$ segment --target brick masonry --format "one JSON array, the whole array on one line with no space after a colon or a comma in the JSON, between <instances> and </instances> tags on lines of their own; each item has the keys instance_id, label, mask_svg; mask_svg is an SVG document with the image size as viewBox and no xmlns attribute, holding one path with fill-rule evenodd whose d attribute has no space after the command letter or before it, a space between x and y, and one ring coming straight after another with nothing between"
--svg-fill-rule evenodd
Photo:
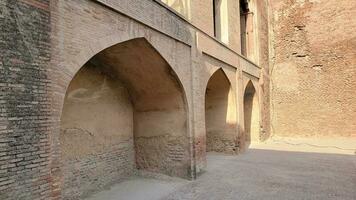
<instances>
[{"instance_id":1,"label":"brick masonry","mask_svg":"<svg viewBox=\"0 0 356 200\"><path fill-rule=\"evenodd\" d=\"M223 44L211 38L211 26L201 24L195 20L193 26L170 11L152 0L118 1L96 1L92 0L62 1L29 0L15 1L0 1L0 57L0 84L1 88L0 103L0 199L78 199L101 189L106 185L119 181L135 173L136 167L132 165L134 147L131 141L122 141L111 146L103 152L88 155L80 159L63 159L62 148L60 141L61 116L67 87L79 69L93 56L107 47L133 39L142 38L158 52L176 74L184 91L186 110L183 135L156 139L138 138L136 146L148 142L161 144L162 155L156 172L196 179L197 174L206 168L205 106L204 101L207 84L213 73L221 68L231 84L231 90L236 98L237 105L230 111L235 113L237 118L229 137L229 146L238 148L238 135L243 133L243 118L242 103L244 82L252 79L258 83L259 68L250 62L240 62L243 58L233 51L239 49L239 31L234 28L230 29L231 44ZM198 47L197 34L205 34L194 26L206 27L209 52L204 52ZM150 163L141 162L140 169L150 168ZM239 7L235 4L228 9L237 11ZM210 13L208 5L202 13ZM237 21L238 16L229 16ZM224 56L220 52L230 52Z\"/></svg>"},{"instance_id":2,"label":"brick masonry","mask_svg":"<svg viewBox=\"0 0 356 200\"><path fill-rule=\"evenodd\" d=\"M333 1L324 0L312 1L285 1L277 0L272 3L273 9L273 51L271 74L272 122L273 134L280 136L317 137L355 137L356 123L356 106L355 102L356 90L356 67L355 39L356 23L355 16L356 8L356 2L347 0Z\"/></svg>"},{"instance_id":3,"label":"brick masonry","mask_svg":"<svg viewBox=\"0 0 356 200\"><path fill-rule=\"evenodd\" d=\"M63 163L62 172L65 178L63 184L62 197L65 199L78 199L82 197L85 197L91 194L104 189L109 185L117 182L126 178L128 178L136 173L136 168L134 163L135 157L134 153L133 140L129 140L127 141L122 141L119 144L115 143L111 146L107 147L104 151L88 155L79 159L68 159Z\"/></svg>"},{"instance_id":4,"label":"brick masonry","mask_svg":"<svg viewBox=\"0 0 356 200\"><path fill-rule=\"evenodd\" d=\"M194 178L206 169L206 142L205 103L205 94L208 81L217 70L222 69L230 83L232 93L236 98L236 107L229 111L236 113L236 121L232 124L228 141L229 148L240 152L244 147L244 120L243 99L246 85L251 81L258 96L260 111L259 127L261 140L269 138L271 128L275 134L282 136L354 136L355 125L355 72L354 33L355 21L352 17L355 10L355 2L346 0L335 1L319 0L279 0L254 2L257 22L259 47L257 65L240 56L239 6L235 0L227 0L229 7L229 41L226 45L213 38L212 5L210 0L192 2L191 19L183 19L172 10L152 0L81 0L75 1L53 0L1 0L0 6L0 199L78 199L135 173L136 169L154 169L153 171L189 178ZM60 140L61 118L67 87L80 68L93 56L104 49L116 44L138 38L142 39L167 62L176 76L184 94L184 109L180 135L152 137L138 136L136 142L125 139L110 146L106 149L79 159L63 159L63 147ZM149 143L155 146L159 156L154 156L142 147ZM137 166L133 166L134 159L139 162ZM149 158L158 162L151 162L144 159ZM133 155L141 149L137 157ZM273 121L270 127L270 115ZM269 5L274 9L269 12Z\"/></svg>"},{"instance_id":5,"label":"brick masonry","mask_svg":"<svg viewBox=\"0 0 356 200\"><path fill-rule=\"evenodd\" d=\"M52 184L50 163L51 165L51 143L49 132L52 124L50 111L52 106L48 103L47 91L48 79L46 70L50 60L50 20L49 1L13 1L7 0L0 2L0 27L1 31L0 46L0 84L1 88L0 105L0 199L49 199L52 195L51 190Z\"/></svg>"}]
</instances>

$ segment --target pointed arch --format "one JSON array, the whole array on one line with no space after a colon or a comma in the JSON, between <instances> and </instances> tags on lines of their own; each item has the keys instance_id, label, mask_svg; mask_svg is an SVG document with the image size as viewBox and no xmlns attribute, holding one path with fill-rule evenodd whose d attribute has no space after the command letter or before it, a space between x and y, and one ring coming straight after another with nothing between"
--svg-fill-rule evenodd
<instances>
[{"instance_id":1,"label":"pointed arch","mask_svg":"<svg viewBox=\"0 0 356 200\"><path fill-rule=\"evenodd\" d=\"M105 48L97 47L101 51L94 53L92 49L85 54L86 62L80 61L76 63L84 63L81 67L74 66L73 77L67 86L61 116L61 130L60 137L62 157L64 165L62 171L64 172L63 193L69 196L86 194L86 192L99 189L103 184L122 179L127 175L134 174L135 169L142 169L174 176L188 177L189 161L189 149L187 102L184 88L176 73L168 62L146 38L135 38L111 45ZM84 176L76 176L73 172L74 167L77 173L84 174ZM81 192L72 194L73 189ZM89 184L75 184L78 182ZM97 162L89 162L93 159Z\"/></svg>"},{"instance_id":2,"label":"pointed arch","mask_svg":"<svg viewBox=\"0 0 356 200\"><path fill-rule=\"evenodd\" d=\"M246 85L245 87L244 94L244 99L243 103L244 109L244 138L247 145L251 143L252 142L259 142L260 140L260 111L259 107L258 96L256 88L251 80L249 80Z\"/></svg>"},{"instance_id":3,"label":"pointed arch","mask_svg":"<svg viewBox=\"0 0 356 200\"><path fill-rule=\"evenodd\" d=\"M218 68L213 74L210 78L207 84L205 95L205 114L206 136L206 148L208 152L210 151L230 153L234 153L236 150L235 146L236 124L236 102L234 93L231 88L231 84L228 78L222 68Z\"/></svg>"}]
</instances>

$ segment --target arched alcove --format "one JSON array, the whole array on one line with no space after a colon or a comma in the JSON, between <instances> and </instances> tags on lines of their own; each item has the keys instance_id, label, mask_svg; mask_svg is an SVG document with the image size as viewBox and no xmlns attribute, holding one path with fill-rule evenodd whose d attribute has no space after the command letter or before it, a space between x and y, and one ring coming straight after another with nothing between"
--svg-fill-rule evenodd
<instances>
[{"instance_id":1,"label":"arched alcove","mask_svg":"<svg viewBox=\"0 0 356 200\"><path fill-rule=\"evenodd\" d=\"M258 96L256 90L252 82L250 80L246 86L244 94L244 124L245 130L244 128L245 140L247 146L252 142L259 142L260 138L260 122Z\"/></svg>"},{"instance_id":2,"label":"arched alcove","mask_svg":"<svg viewBox=\"0 0 356 200\"><path fill-rule=\"evenodd\" d=\"M64 179L62 192L64 197L84 196L89 193L124 178L133 175L137 169L161 173L174 176L187 177L190 168L189 161L189 146L187 130L187 109L184 90L176 74L162 56L142 37L117 44L107 48L97 54L84 64L71 81L66 92L61 118L61 129L60 138L62 157L62 168Z\"/></svg>"},{"instance_id":3,"label":"arched alcove","mask_svg":"<svg viewBox=\"0 0 356 200\"><path fill-rule=\"evenodd\" d=\"M213 151L216 152L234 153L236 150L235 140L236 132L236 103L234 94L231 88L231 85L223 70L219 69L212 75L208 82L205 95L205 113L206 135L206 148L207 152Z\"/></svg>"}]
</instances>

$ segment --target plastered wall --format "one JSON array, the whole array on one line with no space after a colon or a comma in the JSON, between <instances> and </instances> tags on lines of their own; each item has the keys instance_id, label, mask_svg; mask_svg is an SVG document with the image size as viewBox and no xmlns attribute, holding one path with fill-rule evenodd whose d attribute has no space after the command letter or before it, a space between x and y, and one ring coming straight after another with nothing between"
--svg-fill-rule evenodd
<instances>
[{"instance_id":1,"label":"plastered wall","mask_svg":"<svg viewBox=\"0 0 356 200\"><path fill-rule=\"evenodd\" d=\"M134 132L125 147L111 146L100 156L93 156L89 158L92 163L99 163L106 169L119 167L126 168L132 164L132 157L125 161L125 154L130 155L134 152L134 168L187 178L191 178L191 171L189 141L190 136L189 129L189 116L187 112L189 108L190 84L190 49L185 45L169 38L144 26L107 9L99 4L87 1L68 2L58 1L53 10L53 30L57 30L53 36L53 51L55 56L52 60L55 73L52 73L52 79L59 87L53 89L57 95L61 96L77 72L89 60L97 66L111 69L108 73L123 82L123 87L129 91L129 99L133 107L133 126ZM96 181L85 182L89 185L79 189L65 190L71 186L67 183L75 184L72 173L74 169L85 174L86 168L81 166L87 166L84 158L77 163L65 163L65 167L60 167L61 172L58 176L62 196L69 198L73 191L81 191L81 196L91 192L90 188L96 188L96 192L113 181L117 181L130 175L129 173L112 175L109 170L103 171L97 170L92 172L94 176L102 177ZM117 127L106 127L109 129L118 130L122 129L121 125L116 122ZM67 172L71 178L61 177ZM60 152L63 147L59 142L58 151ZM63 163L62 157L58 156L58 162ZM123 138L117 138L119 143L124 142ZM117 120L125 116L112 117ZM87 19L91 23L81 23ZM58 101L61 97L52 99ZM76 8L76 12L71 11ZM54 134L54 138L59 136Z\"/></svg>"},{"instance_id":2,"label":"plastered wall","mask_svg":"<svg viewBox=\"0 0 356 200\"><path fill-rule=\"evenodd\" d=\"M212 76L209 81L206 89L205 100L205 113L206 135L206 148L208 152L212 151L216 152L233 153L237 153L236 136L236 108L235 93L236 92L232 91L230 83L222 69L218 69Z\"/></svg>"},{"instance_id":3,"label":"plastered wall","mask_svg":"<svg viewBox=\"0 0 356 200\"><path fill-rule=\"evenodd\" d=\"M252 82L248 82L245 89L243 104L244 108L244 127L245 141L248 143L261 141L261 136L260 129L261 125L260 116L260 110L258 96Z\"/></svg>"},{"instance_id":4,"label":"plastered wall","mask_svg":"<svg viewBox=\"0 0 356 200\"><path fill-rule=\"evenodd\" d=\"M130 176L134 174L136 167L134 151L133 128L133 107L127 90L119 80L103 71L100 67L87 63L81 69L72 80L67 91L64 103L61 119L61 130L60 137L62 168L64 183L63 184L62 196L67 199L76 199L94 192L110 183Z\"/></svg>"}]
</instances>

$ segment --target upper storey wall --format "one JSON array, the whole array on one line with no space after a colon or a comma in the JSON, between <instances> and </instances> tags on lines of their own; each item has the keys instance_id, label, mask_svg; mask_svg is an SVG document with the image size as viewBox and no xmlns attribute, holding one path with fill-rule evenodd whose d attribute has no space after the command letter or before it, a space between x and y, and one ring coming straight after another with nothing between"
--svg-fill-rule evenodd
<instances>
[{"instance_id":1,"label":"upper storey wall","mask_svg":"<svg viewBox=\"0 0 356 200\"><path fill-rule=\"evenodd\" d=\"M189 5L192 11L196 8L197 12L189 12L191 20L176 11L160 0L151 1L145 0L134 0L130 1L124 0L93 0L96 2L107 7L108 8L123 14L153 29L185 44L192 47L197 47L200 51L209 55L236 68L240 66L239 59L248 60L240 55L239 54L240 45L238 44L240 40L239 27L238 21L235 26L233 20L229 20L229 24L225 26L233 32L228 36L229 40L234 41L235 44L233 48L229 45L222 42L212 36L213 28L213 21L212 16L213 12L212 7L212 2L201 4L202 9L198 9L198 7L191 2ZM199 19L207 19L211 20L211 23L201 23L201 25L209 25L210 32L194 24L194 19L198 19L198 17L193 16L198 13L204 13L205 9L206 13L212 15L207 17L202 14ZM234 17L239 19L239 6L237 2L226 0L226 7L231 15L235 13ZM257 66L252 61L251 64ZM230 11L235 9L236 12ZM206 5L206 9L202 8ZM244 68L248 70L250 67ZM210 47L208 49L204 47Z\"/></svg>"},{"instance_id":2,"label":"upper storey wall","mask_svg":"<svg viewBox=\"0 0 356 200\"><path fill-rule=\"evenodd\" d=\"M210 36L214 38L214 16L213 12L214 6L213 0L201 0L197 1L189 0L160 0L176 11L180 14L188 21ZM235 0L220 0L221 4L220 14L221 16L222 35L219 39L221 41L230 48L236 52L240 54L240 30L239 26L240 20L239 6L239 2ZM215 12L215 15L218 15L218 12Z\"/></svg>"},{"instance_id":3,"label":"upper storey wall","mask_svg":"<svg viewBox=\"0 0 356 200\"><path fill-rule=\"evenodd\" d=\"M269 51L270 47L269 42L269 12L270 8L268 4L267 0L247 0L245 1L249 9L248 13L249 17L249 37L250 47L250 54L245 57L241 56L242 37L240 33L247 34L241 30L240 1L234 0L189 0L161 0L174 10L182 15L181 17L200 30L196 35L196 41L197 47L200 51L228 64L236 67L251 77L257 77L261 78L261 85L262 89L260 95L261 115L262 139L266 139L270 133L270 118L269 107L270 103L269 92ZM223 29L222 31L223 37L215 37L214 31L214 3L219 2L221 7L220 11L226 12L224 13L217 13L215 9L215 15L225 15L219 20L226 20L222 25ZM179 5L185 5L186 12L181 12L182 7L176 7ZM216 41L220 40L220 44ZM216 40L212 39L214 36ZM260 72L262 68L263 73Z\"/></svg>"},{"instance_id":4,"label":"upper storey wall","mask_svg":"<svg viewBox=\"0 0 356 200\"><path fill-rule=\"evenodd\" d=\"M222 44L222 46L228 47L233 53L241 55L241 47L242 45L241 32L240 1L232 0L201 0L197 1L187 0L155 0L158 2L176 12L182 20L187 22L198 29L200 33L205 34L204 38L209 38L211 41L213 37ZM249 48L250 54L245 56L245 57L262 68L265 68L268 73L269 57L269 6L267 0L246 0L249 10L248 12L250 17L249 22L251 24L249 27ZM214 14L215 16L215 23L214 20ZM220 52L215 52L216 54Z\"/></svg>"}]
</instances>

